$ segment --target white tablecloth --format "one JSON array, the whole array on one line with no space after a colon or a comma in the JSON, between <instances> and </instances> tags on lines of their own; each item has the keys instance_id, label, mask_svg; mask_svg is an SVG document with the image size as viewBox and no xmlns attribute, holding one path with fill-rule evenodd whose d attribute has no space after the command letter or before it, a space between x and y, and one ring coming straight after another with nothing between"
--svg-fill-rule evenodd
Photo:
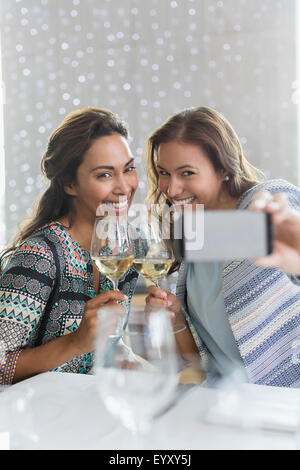
<instances>
[{"instance_id":1,"label":"white tablecloth","mask_svg":"<svg viewBox=\"0 0 300 470\"><path fill-rule=\"evenodd\" d=\"M299 449L298 435L299 411L299 390L251 385L244 385L240 394L224 392L226 395L216 395L217 391L197 386L183 395L177 404L166 413L155 420L149 434L139 442L106 410L98 395L96 386L97 376L51 372L42 374L14 385L0 393L0 436L9 433L9 448L50 449L104 449L109 450L152 449L156 450L229 449ZM260 426L257 425L255 412L261 419Z\"/></svg>"}]
</instances>

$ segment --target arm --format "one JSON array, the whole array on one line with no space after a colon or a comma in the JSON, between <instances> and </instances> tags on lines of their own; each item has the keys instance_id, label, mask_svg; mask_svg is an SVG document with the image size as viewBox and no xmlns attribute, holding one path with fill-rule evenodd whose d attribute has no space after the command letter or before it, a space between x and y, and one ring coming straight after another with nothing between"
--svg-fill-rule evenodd
<instances>
[{"instance_id":1,"label":"arm","mask_svg":"<svg viewBox=\"0 0 300 470\"><path fill-rule=\"evenodd\" d=\"M4 343L5 353L4 361L0 368L0 384L8 384L12 382L18 358L23 347L32 347L35 340L31 340L35 335L48 301L54 288L57 273L51 250L44 243L29 241L20 246L9 259L0 277L0 340Z\"/></svg>"},{"instance_id":2,"label":"arm","mask_svg":"<svg viewBox=\"0 0 300 470\"><path fill-rule=\"evenodd\" d=\"M51 294L54 290L57 273L56 267L51 250L44 243L32 242L26 242L16 251L9 261L0 279L0 339L4 344L6 352L4 362L0 367L0 384L9 384L44 371L50 370L81 354L92 351L98 310L104 304L118 300L124 300L124 296L118 291L107 291L92 299L86 303L83 318L79 327L76 331L64 337L60 337L42 346L35 347L34 339L47 305L51 300Z\"/></svg>"},{"instance_id":3,"label":"arm","mask_svg":"<svg viewBox=\"0 0 300 470\"><path fill-rule=\"evenodd\" d=\"M95 344L98 316L100 310L100 322L101 320L101 308L105 307L114 306L114 311L116 315L115 327L118 315L123 315L125 311L124 307L116 302L119 301L125 301L125 295L118 291L107 291L100 294L87 302L81 323L77 330L67 335L59 337L44 345L29 349L23 349L20 353L17 363L13 379L13 383L17 382L37 374L51 370L79 355L91 352L95 349Z\"/></svg>"},{"instance_id":4,"label":"arm","mask_svg":"<svg viewBox=\"0 0 300 470\"><path fill-rule=\"evenodd\" d=\"M76 346L76 343L73 332L71 334L59 337L44 345L33 348L21 350L16 363L16 366L12 382L15 383L40 373L51 370L68 361L74 357L80 354L80 352Z\"/></svg>"},{"instance_id":5,"label":"arm","mask_svg":"<svg viewBox=\"0 0 300 470\"><path fill-rule=\"evenodd\" d=\"M194 361L195 357L199 358L199 351L184 316L179 299L174 295L169 292L167 292L154 286L148 287L149 293L146 299L146 306L147 312L159 308L166 308L169 312L171 321L173 325L180 324L184 325L186 328L181 332L175 334L175 340L178 349L183 358L189 361Z\"/></svg>"}]
</instances>

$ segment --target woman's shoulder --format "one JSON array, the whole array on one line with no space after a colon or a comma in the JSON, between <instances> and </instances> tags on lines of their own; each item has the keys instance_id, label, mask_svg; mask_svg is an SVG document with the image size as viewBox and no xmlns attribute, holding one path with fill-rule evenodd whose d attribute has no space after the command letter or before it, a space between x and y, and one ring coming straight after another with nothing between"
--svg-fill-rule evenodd
<instances>
[{"instance_id":1,"label":"woman's shoulder","mask_svg":"<svg viewBox=\"0 0 300 470\"><path fill-rule=\"evenodd\" d=\"M293 184L283 179L277 178L279 179L271 179L263 181L254 186L244 193L240 198L237 205L237 209L244 209L248 208L253 201L257 194L262 191L267 191L272 194L281 193L286 193L293 207L300 206L300 189Z\"/></svg>"},{"instance_id":2,"label":"woman's shoulder","mask_svg":"<svg viewBox=\"0 0 300 470\"><path fill-rule=\"evenodd\" d=\"M62 238L60 235L63 232L60 227L58 223L54 222L50 222L41 227L42 228L37 229L20 244L17 248L15 252L17 254L21 253L25 254L29 253L30 254L48 257L49 258L53 258L54 253L60 255L62 254L61 246Z\"/></svg>"},{"instance_id":3,"label":"woman's shoulder","mask_svg":"<svg viewBox=\"0 0 300 470\"><path fill-rule=\"evenodd\" d=\"M1 272L1 276L7 274L5 273L10 272L16 268L24 270L31 270L36 268L40 272L45 271L55 264L55 257L53 248L49 242L43 230L37 230L20 243L7 257L3 265L3 271Z\"/></svg>"}]
</instances>

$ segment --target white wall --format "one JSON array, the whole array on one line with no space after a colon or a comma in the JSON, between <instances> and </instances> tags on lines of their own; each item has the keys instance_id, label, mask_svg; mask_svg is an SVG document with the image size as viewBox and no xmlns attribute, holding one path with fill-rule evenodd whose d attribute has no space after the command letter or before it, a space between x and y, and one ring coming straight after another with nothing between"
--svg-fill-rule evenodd
<instances>
[{"instance_id":1,"label":"white wall","mask_svg":"<svg viewBox=\"0 0 300 470\"><path fill-rule=\"evenodd\" d=\"M0 59L0 250L4 246L5 240L5 178L5 169L4 146L4 129L3 114L4 109L5 93L4 84L2 78L2 62ZM1 50L1 34L0 36L0 52Z\"/></svg>"},{"instance_id":2,"label":"white wall","mask_svg":"<svg viewBox=\"0 0 300 470\"><path fill-rule=\"evenodd\" d=\"M75 108L90 106L106 107L118 113L129 122L132 138L132 148L138 166L140 179L140 201L144 198L146 190L146 176L141 159L141 150L146 137L171 114L185 107L203 105L212 106L225 114L234 126L244 146L245 153L251 162L265 170L269 176L282 177L298 185L297 126L297 106L292 100L293 93L292 84L296 81L295 0L25 0L0 0L4 81L6 86L5 129L5 157L7 174L6 211L7 234L11 234L26 213L30 213L34 201L44 187L40 172L40 162L49 134L68 112Z\"/></svg>"}]
</instances>

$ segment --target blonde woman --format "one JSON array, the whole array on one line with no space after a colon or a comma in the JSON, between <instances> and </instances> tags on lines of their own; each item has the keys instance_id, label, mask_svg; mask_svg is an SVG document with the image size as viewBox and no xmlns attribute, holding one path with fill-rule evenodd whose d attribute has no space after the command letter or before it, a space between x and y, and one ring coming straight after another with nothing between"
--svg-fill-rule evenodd
<instances>
[{"instance_id":1,"label":"blonde woman","mask_svg":"<svg viewBox=\"0 0 300 470\"><path fill-rule=\"evenodd\" d=\"M186 331L182 340L177 341L183 355L189 358L196 348L200 352L207 375L213 379L239 371L241 381L280 386L295 387L300 385L300 366L295 349L300 327L300 289L296 279L277 269L264 268L248 260L232 260L232 262L196 263L178 265L173 268L179 270L176 296L151 286L147 300L148 308L166 306L181 322L184 317L191 332ZM149 137L148 145L149 198L151 202L172 205L176 207L188 204L193 208L198 204L204 204L204 210L248 210L259 192L266 190L272 194L285 193L289 206L300 212L300 190L284 180L265 180L264 175L247 161L236 133L223 115L208 107L200 107L185 110L171 117Z\"/></svg>"}]
</instances>

